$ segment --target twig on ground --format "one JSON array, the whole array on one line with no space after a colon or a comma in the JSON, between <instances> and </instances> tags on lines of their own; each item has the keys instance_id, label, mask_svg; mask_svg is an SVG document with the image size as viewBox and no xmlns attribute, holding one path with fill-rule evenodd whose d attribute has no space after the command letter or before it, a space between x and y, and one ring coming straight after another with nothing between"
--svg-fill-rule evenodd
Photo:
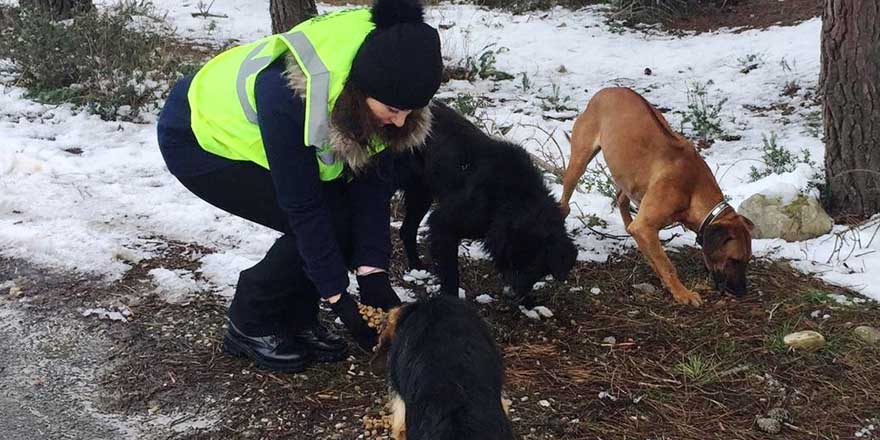
<instances>
[{"instance_id":1,"label":"twig on ground","mask_svg":"<svg viewBox=\"0 0 880 440\"><path fill-rule=\"evenodd\" d=\"M589 225L584 219L586 215L580 206L580 205L575 202L574 204L580 213L580 215L576 217L579 222L586 228L594 233L603 237L612 239L617 240L625 240L629 238L629 235L618 235L610 234L598 231Z\"/></svg>"},{"instance_id":2,"label":"twig on ground","mask_svg":"<svg viewBox=\"0 0 880 440\"><path fill-rule=\"evenodd\" d=\"M228 18L228 15L224 14L214 14L206 12L194 12L190 15L194 17L215 18Z\"/></svg>"},{"instance_id":3,"label":"twig on ground","mask_svg":"<svg viewBox=\"0 0 880 440\"><path fill-rule=\"evenodd\" d=\"M548 138L542 143L540 143L539 148L542 154L547 161L553 163L557 170L554 174L558 175L560 178L562 175L562 171L566 169L567 165L565 160L565 156L562 148L556 140L554 136L556 132L555 127L550 133L544 128L534 124L520 124L524 127L532 128L545 134ZM559 156L558 157L562 166L556 165L556 157L551 153L546 151L545 147L551 140L556 147Z\"/></svg>"}]
</instances>

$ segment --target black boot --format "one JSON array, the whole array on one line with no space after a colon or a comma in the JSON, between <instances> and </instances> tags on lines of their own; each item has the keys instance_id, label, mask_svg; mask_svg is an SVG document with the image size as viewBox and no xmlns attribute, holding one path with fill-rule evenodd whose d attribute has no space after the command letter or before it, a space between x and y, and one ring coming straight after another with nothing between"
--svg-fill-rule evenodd
<instances>
[{"instance_id":1,"label":"black boot","mask_svg":"<svg viewBox=\"0 0 880 440\"><path fill-rule=\"evenodd\" d=\"M344 360L348 354L348 344L343 337L332 332L319 323L312 327L299 331L292 337L296 342L308 348L316 362L338 362Z\"/></svg>"},{"instance_id":2,"label":"black boot","mask_svg":"<svg viewBox=\"0 0 880 440\"><path fill-rule=\"evenodd\" d=\"M305 370L313 361L312 353L309 348L292 338L275 335L261 336L249 336L241 332L232 322L228 321L229 328L223 342L223 350L234 356L249 358L259 367L287 373L296 373Z\"/></svg>"},{"instance_id":3,"label":"black boot","mask_svg":"<svg viewBox=\"0 0 880 440\"><path fill-rule=\"evenodd\" d=\"M310 349L315 360L319 362L337 362L346 358L348 354L348 344L343 337L332 332L321 324L318 319L320 297L313 283L306 279L298 283L299 289L291 301L290 320L291 325L289 327L294 340Z\"/></svg>"}]
</instances>

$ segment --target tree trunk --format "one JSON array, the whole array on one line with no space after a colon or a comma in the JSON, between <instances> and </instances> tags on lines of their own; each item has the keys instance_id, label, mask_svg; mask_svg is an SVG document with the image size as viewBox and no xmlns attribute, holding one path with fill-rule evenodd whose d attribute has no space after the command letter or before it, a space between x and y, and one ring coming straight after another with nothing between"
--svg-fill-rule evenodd
<instances>
[{"instance_id":1,"label":"tree trunk","mask_svg":"<svg viewBox=\"0 0 880 440\"><path fill-rule=\"evenodd\" d=\"M94 7L92 0L20 0L19 4L21 8L28 9L49 15L52 19L60 20L69 19L79 13L92 10Z\"/></svg>"},{"instance_id":2,"label":"tree trunk","mask_svg":"<svg viewBox=\"0 0 880 440\"><path fill-rule=\"evenodd\" d=\"M823 15L822 46L822 69L820 79L820 87L824 95L824 120L826 151L825 159L827 195L826 206L833 215L865 217L880 212L880 92L880 3L876 0L826 0Z\"/></svg>"},{"instance_id":3,"label":"tree trunk","mask_svg":"<svg viewBox=\"0 0 880 440\"><path fill-rule=\"evenodd\" d=\"M272 33L282 33L288 31L297 24L314 16L317 15L317 9L314 0L270 0L270 12L272 24Z\"/></svg>"}]
</instances>

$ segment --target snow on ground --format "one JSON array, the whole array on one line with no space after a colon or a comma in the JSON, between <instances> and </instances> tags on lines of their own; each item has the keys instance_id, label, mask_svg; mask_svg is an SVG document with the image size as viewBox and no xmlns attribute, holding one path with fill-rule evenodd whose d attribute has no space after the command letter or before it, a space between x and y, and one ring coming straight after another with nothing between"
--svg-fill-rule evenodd
<instances>
[{"instance_id":1,"label":"snow on ground","mask_svg":"<svg viewBox=\"0 0 880 440\"><path fill-rule=\"evenodd\" d=\"M555 151L557 142L564 157L568 155L564 132L571 132L573 117L599 88L618 85L633 87L656 105L673 110L665 115L677 129L688 104L688 89L702 84L711 103L726 99L720 114L724 131L742 139L717 142L703 154L734 206L757 192L770 192L785 188L806 191L811 178L821 169L824 148L815 125L820 109L808 103L805 94L815 87L819 72L820 19L798 25L735 33L725 31L678 38L654 31L632 32L607 25L597 7L572 12L561 8L535 14L515 15L463 5L442 4L429 10L429 22L440 27L444 53L450 65L493 52L497 69L516 76L512 81L453 81L442 88L439 97L452 98L464 95L492 98L488 106L477 111L478 116L493 120L496 127L510 127L506 135L534 152ZM216 291L229 295L240 270L258 261L277 234L218 211L187 192L165 169L155 141L155 125L107 122L64 106L46 106L23 98L23 90L12 85L9 63L0 64L0 254L117 278L134 262L155 254L151 241L155 237L198 243L218 251L202 257L201 275ZM848 236L847 245L855 243L853 232L837 225L832 234L797 244L778 240L754 240L755 254L794 260L796 267L880 300L880 284L872 270L880 267L880 238L868 245L873 230L862 231L860 249L839 248L837 236ZM209 12L230 18L195 18L200 2L155 1L156 6L166 12L181 36L216 46L253 40L269 32L268 1L242 2L215 0ZM760 165L762 138L775 132L778 144L797 154L806 149L817 164L802 164L794 171L749 183L749 168ZM622 246L632 247L634 242L603 239L583 228L575 217L568 219L584 260L601 261ZM579 192L573 199L582 212L595 215L609 223L605 233L625 236L621 220L611 206L611 200L597 192ZM185 285L185 289L201 287L190 275L166 271L153 274L160 287ZM694 235L678 229L663 232L664 239L678 233L671 246L693 245ZM784 101L795 107L787 116L774 109L760 115L742 106L770 107ZM787 83L797 83L802 89L794 98L780 96ZM759 65L747 75L740 72L747 58ZM471 257L483 256L477 245L466 250ZM554 101L559 109L544 111ZM319 5L322 11L337 9Z\"/></svg>"}]
</instances>

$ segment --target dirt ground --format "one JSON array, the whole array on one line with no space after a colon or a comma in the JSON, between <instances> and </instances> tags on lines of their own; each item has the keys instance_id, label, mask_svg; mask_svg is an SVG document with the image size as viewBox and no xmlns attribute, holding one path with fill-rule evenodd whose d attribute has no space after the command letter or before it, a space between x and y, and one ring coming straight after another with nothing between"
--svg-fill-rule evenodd
<instances>
[{"instance_id":1,"label":"dirt ground","mask_svg":"<svg viewBox=\"0 0 880 440\"><path fill-rule=\"evenodd\" d=\"M743 30L747 29L762 28L778 25L793 25L822 15L823 0L733 0L719 10L709 8L687 17L675 18L664 26L668 29L674 29L687 31L706 32L716 30L720 28L737 28Z\"/></svg>"},{"instance_id":2,"label":"dirt ground","mask_svg":"<svg viewBox=\"0 0 880 440\"><path fill-rule=\"evenodd\" d=\"M860 302L856 295L795 272L782 262L756 261L750 272L751 293L742 300L713 293L696 249L671 254L686 283L701 292L708 303L698 309L674 305L639 253L629 251L602 264L581 262L567 283L550 282L538 292L554 317L531 320L505 302L499 279L483 261L467 262L463 270L464 287L473 294L490 293L499 300L480 307L507 359L507 396L513 401L512 422L521 439L849 439L869 425L880 407L880 348L866 345L851 335L857 325L880 326L880 305ZM168 242L163 256L139 262L120 282L103 283L75 273L51 271L18 260L0 259L0 356L0 411L0 430L8 439L59 438L228 439L331 439L386 438L383 431L365 434L363 418L379 418L385 395L384 381L370 373L366 353L356 352L344 363L319 365L299 375L277 374L257 369L247 361L230 358L220 351L227 299L206 291L184 304L169 304L155 294L146 274L152 267L199 269L189 256L212 252L186 243ZM829 343L816 353L789 352L780 339L790 331L811 329L823 334ZM777 437L760 431L754 420L777 406L792 415ZM131 310L128 323L82 315L85 309ZM403 281L401 268L394 268L395 282L425 296L425 286ZM642 282L655 286L654 292L633 288Z\"/></svg>"}]
</instances>

